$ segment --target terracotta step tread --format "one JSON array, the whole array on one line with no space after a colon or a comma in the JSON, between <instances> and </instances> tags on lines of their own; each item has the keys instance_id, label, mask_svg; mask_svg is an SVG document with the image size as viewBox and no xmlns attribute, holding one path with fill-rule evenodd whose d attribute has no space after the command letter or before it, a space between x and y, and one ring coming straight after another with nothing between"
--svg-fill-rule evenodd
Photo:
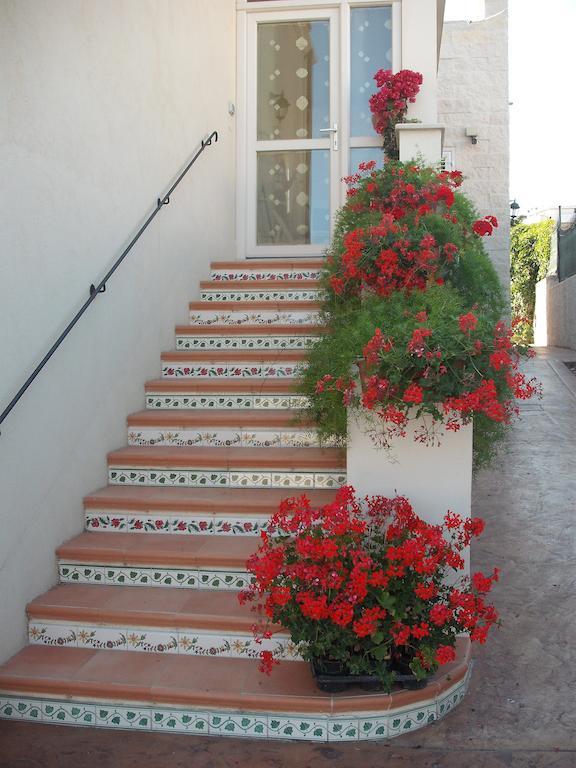
<instances>
[{"instance_id":1,"label":"terracotta step tread","mask_svg":"<svg viewBox=\"0 0 576 768\"><path fill-rule=\"evenodd\" d=\"M212 289L221 291L241 289L244 290L284 290L288 291L298 289L306 290L309 289L318 289L320 285L320 281L316 279L310 280L266 280L230 280L224 281L214 280L200 281L200 290L208 290Z\"/></svg>"},{"instance_id":2,"label":"terracotta step tread","mask_svg":"<svg viewBox=\"0 0 576 768\"><path fill-rule=\"evenodd\" d=\"M279 312L284 312L292 310L311 311L319 311L323 305L319 302L313 301L277 301L267 301L203 301L191 302L188 307L192 310L219 310L228 312L233 311L240 311L244 312L248 311L269 310Z\"/></svg>"},{"instance_id":3,"label":"terracotta step tread","mask_svg":"<svg viewBox=\"0 0 576 768\"><path fill-rule=\"evenodd\" d=\"M251 378L247 377L238 380L218 379L205 379L201 380L180 378L175 379L163 378L147 381L145 385L145 391L162 392L175 392L187 394L196 393L216 394L235 393L256 395L293 393L298 394L298 389L301 383L298 379L285 377L277 380L273 378Z\"/></svg>"},{"instance_id":4,"label":"terracotta step tread","mask_svg":"<svg viewBox=\"0 0 576 768\"><path fill-rule=\"evenodd\" d=\"M234 630L250 633L256 617L249 606L240 606L236 592L224 591L167 589L162 587L142 587L138 589L122 586L60 584L32 601L27 605L27 615L33 620L104 623L125 626L134 626Z\"/></svg>"},{"instance_id":5,"label":"terracotta step tread","mask_svg":"<svg viewBox=\"0 0 576 768\"><path fill-rule=\"evenodd\" d=\"M234 270L258 271L260 270L271 269L280 271L286 269L313 269L322 268L325 263L324 259L303 259L296 258L292 259L258 259L227 261L221 261L211 262L211 270L221 270L225 269Z\"/></svg>"},{"instance_id":6,"label":"terracotta step tread","mask_svg":"<svg viewBox=\"0 0 576 768\"><path fill-rule=\"evenodd\" d=\"M321 325L306 325L302 324L294 325L276 325L272 326L254 325L214 325L204 326L182 325L176 326L176 335L180 336L184 335L199 336L217 336L221 335L228 336L307 336L311 335L316 336L326 331L325 326Z\"/></svg>"},{"instance_id":7,"label":"terracotta step tread","mask_svg":"<svg viewBox=\"0 0 576 768\"><path fill-rule=\"evenodd\" d=\"M308 359L308 353L304 350L272 349L268 350L201 350L197 351L181 350L162 352L161 357L162 361L183 362L220 362L224 363L259 362L291 362L302 361Z\"/></svg>"},{"instance_id":8,"label":"terracotta step tread","mask_svg":"<svg viewBox=\"0 0 576 768\"><path fill-rule=\"evenodd\" d=\"M84 498L84 506L88 509L113 509L157 511L170 510L181 512L223 513L241 515L264 515L269 516L277 510L281 500L299 495L297 489L247 488L214 488L131 486L107 485ZM310 489L305 492L314 505L320 506L332 502L336 490Z\"/></svg>"},{"instance_id":9,"label":"terracotta step tread","mask_svg":"<svg viewBox=\"0 0 576 768\"><path fill-rule=\"evenodd\" d=\"M285 409L269 409L189 410L155 410L147 409L128 415L127 422L128 426L184 428L189 427L230 427L234 429L259 427L263 428L286 427L296 429L314 426L310 418L306 421L299 417L298 412Z\"/></svg>"},{"instance_id":10,"label":"terracotta step tread","mask_svg":"<svg viewBox=\"0 0 576 768\"><path fill-rule=\"evenodd\" d=\"M96 699L215 708L220 707L249 712L283 712L331 714L386 711L433 699L465 676L467 665L466 652L461 649L457 661L442 668L423 691L400 691L389 694L365 693L356 695L323 693L317 689L308 664L304 662L290 661L277 667L269 677L258 672L258 661L249 659L204 657L183 655L142 653L131 651L97 650L29 645L0 667L0 691L33 695L57 695L88 701Z\"/></svg>"},{"instance_id":11,"label":"terracotta step tread","mask_svg":"<svg viewBox=\"0 0 576 768\"><path fill-rule=\"evenodd\" d=\"M201 567L228 568L244 571L247 558L257 549L260 538L247 536L237 537L231 536L197 535L183 536L172 534L134 533L105 533L84 532L58 547L56 551L58 557L65 562L134 565L173 565L184 568Z\"/></svg>"},{"instance_id":12,"label":"terracotta step tread","mask_svg":"<svg viewBox=\"0 0 576 768\"><path fill-rule=\"evenodd\" d=\"M341 448L276 448L272 450L265 448L207 447L151 447L129 446L107 454L108 464L113 465L179 467L190 466L197 468L239 469L243 468L264 469L293 469L301 471L319 469L343 469L346 465L346 454Z\"/></svg>"}]
</instances>

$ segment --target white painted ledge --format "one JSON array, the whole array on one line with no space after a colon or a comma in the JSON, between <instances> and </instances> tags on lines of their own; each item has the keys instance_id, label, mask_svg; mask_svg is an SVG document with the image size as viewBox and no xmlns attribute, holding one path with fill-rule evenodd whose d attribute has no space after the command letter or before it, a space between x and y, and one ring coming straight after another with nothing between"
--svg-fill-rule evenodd
<instances>
[{"instance_id":1,"label":"white painted ledge","mask_svg":"<svg viewBox=\"0 0 576 768\"><path fill-rule=\"evenodd\" d=\"M408 161L421 156L429 163L436 163L441 160L445 128L444 124L428 123L400 123L395 125L399 149L399 157L401 161Z\"/></svg>"},{"instance_id":2,"label":"white painted ledge","mask_svg":"<svg viewBox=\"0 0 576 768\"><path fill-rule=\"evenodd\" d=\"M359 420L352 416L348 420L347 482L354 487L360 496L379 494L388 497L403 495L412 503L415 512L426 521L434 525L442 523L445 514L449 509L465 517L470 516L472 472L472 424L464 426L457 432L442 432L440 446L427 446L414 441L414 432L418 429L419 421L409 422L406 437L394 439L390 449L377 448L366 430L381 428L381 420L372 414L368 413Z\"/></svg>"}]
</instances>

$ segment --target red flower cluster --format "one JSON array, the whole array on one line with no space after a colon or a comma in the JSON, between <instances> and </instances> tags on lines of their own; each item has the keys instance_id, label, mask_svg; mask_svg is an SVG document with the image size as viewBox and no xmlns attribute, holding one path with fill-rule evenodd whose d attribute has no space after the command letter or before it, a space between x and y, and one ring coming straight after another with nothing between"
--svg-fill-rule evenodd
<instances>
[{"instance_id":1,"label":"red flower cluster","mask_svg":"<svg viewBox=\"0 0 576 768\"><path fill-rule=\"evenodd\" d=\"M380 665L398 647L414 658L417 670L430 670L452 658L457 633L469 630L473 639L483 642L490 627L497 621L497 612L483 599L499 575L474 574L471 581L465 579L447 584L445 577L449 570L462 571L465 565L461 553L484 528L481 519L464 519L449 511L444 526L433 526L420 519L406 498L369 497L361 503L349 486L340 489L333 503L314 509L306 496L284 500L263 536L259 550L248 560L247 567L254 577L252 585L240 595L241 602L252 601L256 610L264 610L265 624L254 631L257 639L270 638L273 626L288 629L305 658L322 656L349 661L355 668L365 670ZM267 649L261 653L261 670L269 672L278 659Z\"/></svg>"},{"instance_id":2,"label":"red flower cluster","mask_svg":"<svg viewBox=\"0 0 576 768\"><path fill-rule=\"evenodd\" d=\"M440 243L425 227L426 217L440 215L453 225L457 220L451 210L455 201L454 190L462 184L461 172L429 172L427 179L411 179L417 169L413 168L407 176L404 168L391 168L393 182L390 189L381 190L374 180L378 178L378 172L371 169L373 164L367 163L360 166L360 172L344 179L349 185L348 194L353 200L347 204L355 212L371 211L379 214L378 223L373 226L352 229L343 236L343 249L338 270L330 278L331 287L336 294L359 295L365 287L382 296L388 296L396 290L424 290L430 281L443 282L458 253L458 247L451 241Z\"/></svg>"},{"instance_id":3,"label":"red flower cluster","mask_svg":"<svg viewBox=\"0 0 576 768\"><path fill-rule=\"evenodd\" d=\"M380 70L373 76L378 88L378 92L370 97L369 102L370 109L373 115L374 128L381 135L387 127L401 121L405 115L408 107L408 103L414 103L421 86L423 79L421 74L410 70L402 70L395 74L390 70Z\"/></svg>"},{"instance_id":4,"label":"red flower cluster","mask_svg":"<svg viewBox=\"0 0 576 768\"><path fill-rule=\"evenodd\" d=\"M493 234L493 230L498 227L498 223L496 217L492 215L487 215L482 219L478 220L473 223L472 228L474 233L480 236L490 236Z\"/></svg>"}]
</instances>

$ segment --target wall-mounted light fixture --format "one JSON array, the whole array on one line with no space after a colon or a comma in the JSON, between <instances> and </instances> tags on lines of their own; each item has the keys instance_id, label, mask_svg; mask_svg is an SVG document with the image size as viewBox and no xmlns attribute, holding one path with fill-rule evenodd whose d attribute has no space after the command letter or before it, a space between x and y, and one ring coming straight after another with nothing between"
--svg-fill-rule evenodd
<instances>
[{"instance_id":1,"label":"wall-mounted light fixture","mask_svg":"<svg viewBox=\"0 0 576 768\"><path fill-rule=\"evenodd\" d=\"M470 138L471 142L471 144L476 145L478 142L478 130L475 128L466 128L466 136Z\"/></svg>"}]
</instances>

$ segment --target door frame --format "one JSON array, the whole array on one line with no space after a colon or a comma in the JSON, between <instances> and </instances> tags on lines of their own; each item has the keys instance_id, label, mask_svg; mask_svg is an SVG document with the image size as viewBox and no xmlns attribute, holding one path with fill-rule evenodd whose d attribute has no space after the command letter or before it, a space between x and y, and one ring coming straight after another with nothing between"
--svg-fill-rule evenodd
<instances>
[{"instance_id":1,"label":"door frame","mask_svg":"<svg viewBox=\"0 0 576 768\"><path fill-rule=\"evenodd\" d=\"M330 226L332 231L337 210L346 200L346 191L341 179L349 173L349 148L382 145L379 136L350 139L350 121L346 106L349 102L350 56L350 9L356 7L392 6L392 28L393 71L401 69L401 0L290 0L263 0L256 2L237 1L237 84L236 107L237 124L236 171L236 232L237 258L307 258L323 255L326 245L274 245L258 246L255 241L256 223L256 82L250 89L249 74L255 71L256 55L255 34L258 21L321 20L330 20L330 82L336 84L330 91L330 125L338 122L338 152L331 148L331 138L311 140L315 148L330 148ZM270 141L270 150L277 142Z\"/></svg>"}]
</instances>

